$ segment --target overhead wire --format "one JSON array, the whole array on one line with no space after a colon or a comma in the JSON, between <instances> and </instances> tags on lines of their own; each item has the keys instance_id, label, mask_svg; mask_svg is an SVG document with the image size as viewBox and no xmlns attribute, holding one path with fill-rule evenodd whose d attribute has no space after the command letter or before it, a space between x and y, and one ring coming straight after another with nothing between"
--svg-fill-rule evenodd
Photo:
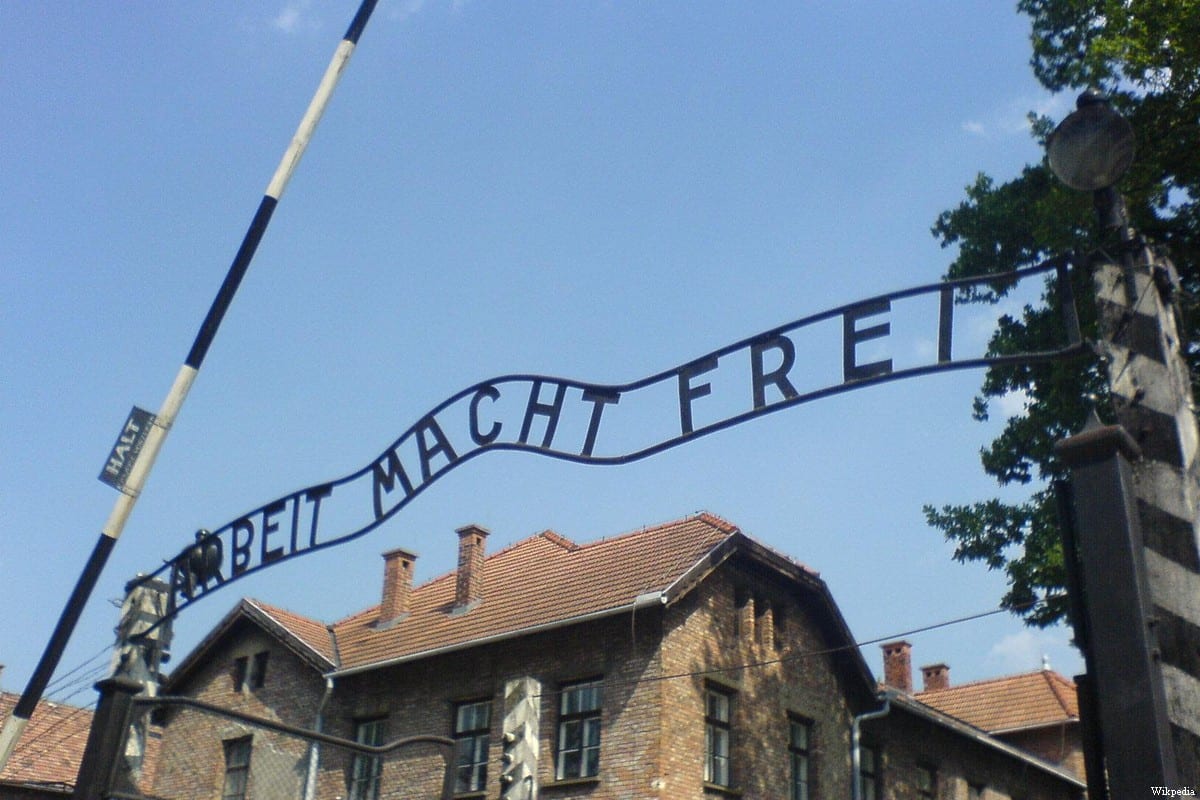
<instances>
[{"instance_id":1,"label":"overhead wire","mask_svg":"<svg viewBox=\"0 0 1200 800\"><path fill-rule=\"evenodd\" d=\"M620 680L607 680L599 682L601 687L634 685L678 679L739 672L803 659L835 654L922 633L1018 610L1027 610L1038 604L1036 600L1016 608L1000 607L926 625L908 630L843 645L788 654L776 658L746 662L730 666L716 667ZM537 697L553 697L562 693L562 689L543 690Z\"/></svg>"}]
</instances>

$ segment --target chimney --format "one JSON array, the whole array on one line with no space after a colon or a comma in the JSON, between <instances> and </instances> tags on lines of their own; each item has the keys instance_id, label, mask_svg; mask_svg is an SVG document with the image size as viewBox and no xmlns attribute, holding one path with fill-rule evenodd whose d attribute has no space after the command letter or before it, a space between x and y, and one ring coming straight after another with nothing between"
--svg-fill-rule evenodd
<instances>
[{"instance_id":1,"label":"chimney","mask_svg":"<svg viewBox=\"0 0 1200 800\"><path fill-rule=\"evenodd\" d=\"M923 691L927 692L940 690L950 688L949 667L946 663L939 663L921 667L923 678Z\"/></svg>"},{"instance_id":2,"label":"chimney","mask_svg":"<svg viewBox=\"0 0 1200 800\"><path fill-rule=\"evenodd\" d=\"M403 549L394 549L382 554L385 564L382 598L377 621L377 625L387 625L410 611L410 599L413 582L414 563L417 555Z\"/></svg>"},{"instance_id":3,"label":"chimney","mask_svg":"<svg viewBox=\"0 0 1200 800\"><path fill-rule=\"evenodd\" d=\"M479 525L471 524L456 530L459 537L458 560L454 609L464 609L479 602L482 598L485 540L490 532Z\"/></svg>"},{"instance_id":4,"label":"chimney","mask_svg":"<svg viewBox=\"0 0 1200 800\"><path fill-rule=\"evenodd\" d=\"M882 644L884 669L884 683L888 686L906 693L912 693L911 644L903 640L899 640Z\"/></svg>"}]
</instances>

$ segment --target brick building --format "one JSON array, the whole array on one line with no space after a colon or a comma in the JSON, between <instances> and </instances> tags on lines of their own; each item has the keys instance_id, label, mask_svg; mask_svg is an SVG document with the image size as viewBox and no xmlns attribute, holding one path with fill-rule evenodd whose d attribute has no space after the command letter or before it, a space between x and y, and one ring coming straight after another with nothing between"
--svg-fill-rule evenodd
<instances>
[{"instance_id":1,"label":"brick building","mask_svg":"<svg viewBox=\"0 0 1200 800\"><path fill-rule=\"evenodd\" d=\"M1034 754L1046 761L1063 767L1082 779L1085 774L1078 701L1075 683L1047 667L1040 670L951 686L948 667L945 663L922 667L923 688L913 695L916 700L972 725L1003 741Z\"/></svg>"},{"instance_id":2,"label":"brick building","mask_svg":"<svg viewBox=\"0 0 1200 800\"><path fill-rule=\"evenodd\" d=\"M762 545L714 515L699 515L581 546L551 531L538 534L488 556L484 528L460 528L458 569L419 586L413 580L415 555L402 549L386 552L380 604L328 625L252 600L242 600L177 667L164 691L373 745L424 733L450 737L455 741L454 778L461 797L499 798L507 687L524 678L536 733L523 746L536 748L535 781L541 798L747 798L851 798L853 760L860 762L865 798L906 798L1050 800L1080 797L1084 785L1066 771L898 691L881 694L825 584L815 572ZM438 749L425 744L373 758L287 739L235 719L172 712L165 718L164 753L153 789L160 797L279 797L360 800L437 796L443 767ZM861 727L861 746L854 760L851 733Z\"/></svg>"}]
</instances>

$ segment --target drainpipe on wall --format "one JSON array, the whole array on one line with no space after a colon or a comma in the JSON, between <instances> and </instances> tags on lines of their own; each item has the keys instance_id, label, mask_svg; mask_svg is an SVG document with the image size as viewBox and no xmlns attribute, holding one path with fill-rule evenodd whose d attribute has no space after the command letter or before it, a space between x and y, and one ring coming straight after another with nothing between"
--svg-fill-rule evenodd
<instances>
[{"instance_id":1,"label":"drainpipe on wall","mask_svg":"<svg viewBox=\"0 0 1200 800\"><path fill-rule=\"evenodd\" d=\"M320 745L319 741L313 740L310 744L304 791L302 800L314 800L315 796L317 773L319 765ZM332 693L334 686L333 677L325 677L325 689L314 720L314 730L318 733L323 733L324 712Z\"/></svg>"},{"instance_id":2,"label":"drainpipe on wall","mask_svg":"<svg viewBox=\"0 0 1200 800\"><path fill-rule=\"evenodd\" d=\"M886 716L890 711L891 697L886 691L883 695L883 705L880 709L863 713L854 717L852 723L851 752L852 782L852 800L862 800L863 787L862 786L860 740L860 730L862 722Z\"/></svg>"}]
</instances>

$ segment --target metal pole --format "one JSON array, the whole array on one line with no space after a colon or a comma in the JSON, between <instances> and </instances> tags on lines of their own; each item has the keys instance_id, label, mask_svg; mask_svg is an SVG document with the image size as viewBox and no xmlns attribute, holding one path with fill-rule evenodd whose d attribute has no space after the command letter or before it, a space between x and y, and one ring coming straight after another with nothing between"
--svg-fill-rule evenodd
<instances>
[{"instance_id":1,"label":"metal pole","mask_svg":"<svg viewBox=\"0 0 1200 800\"><path fill-rule=\"evenodd\" d=\"M132 511L160 449L187 395L228 308L248 268L277 204L304 152L378 0L362 0L273 176L220 288L168 393L123 484L120 494L72 592L40 660L13 711L0 730L0 772L4 768L58 664L68 641L104 566Z\"/></svg>"}]
</instances>

